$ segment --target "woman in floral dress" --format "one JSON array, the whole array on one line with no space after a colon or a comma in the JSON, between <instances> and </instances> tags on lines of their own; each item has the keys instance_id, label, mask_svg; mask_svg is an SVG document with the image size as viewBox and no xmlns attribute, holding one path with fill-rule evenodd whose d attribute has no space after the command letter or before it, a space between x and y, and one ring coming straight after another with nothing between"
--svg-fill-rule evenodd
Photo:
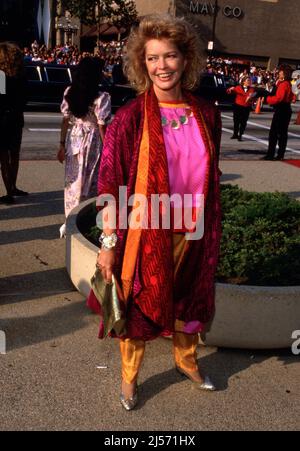
<instances>
[{"instance_id":1,"label":"woman in floral dress","mask_svg":"<svg viewBox=\"0 0 300 451\"><path fill-rule=\"evenodd\" d=\"M61 107L61 111L63 115L60 146L57 157L61 163L65 160L65 216L67 217L70 213L80 202L97 195L97 185L98 173L106 126L111 116L111 102L110 95L105 92L99 92L99 85L102 73L101 61L95 58L86 57L82 60L76 71L72 85L66 89ZM64 226L61 230L61 235L64 235ZM68 133L70 123L71 127Z\"/></svg>"}]
</instances>

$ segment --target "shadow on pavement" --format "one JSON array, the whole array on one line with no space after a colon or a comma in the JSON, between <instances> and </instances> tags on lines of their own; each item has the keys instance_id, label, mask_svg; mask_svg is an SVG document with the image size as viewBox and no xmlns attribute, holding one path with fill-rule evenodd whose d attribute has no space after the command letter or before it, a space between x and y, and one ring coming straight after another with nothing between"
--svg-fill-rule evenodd
<instances>
[{"instance_id":1,"label":"shadow on pavement","mask_svg":"<svg viewBox=\"0 0 300 451\"><path fill-rule=\"evenodd\" d=\"M32 193L28 196L16 199L16 203L13 205L5 208L1 208L0 220L11 220L23 218L33 218L44 217L53 215L64 214L64 191L53 191L55 192L36 193Z\"/></svg>"},{"instance_id":2,"label":"shadow on pavement","mask_svg":"<svg viewBox=\"0 0 300 451\"><path fill-rule=\"evenodd\" d=\"M57 306L45 314L35 316L6 318L1 321L1 328L5 331L7 343L7 351L8 353L18 349L42 343L46 341L58 339L88 326L87 317L91 317L84 301L76 302L66 296L65 298L55 301ZM52 347L58 347L60 344L55 342L49 345ZM62 305L63 302L68 304Z\"/></svg>"},{"instance_id":3,"label":"shadow on pavement","mask_svg":"<svg viewBox=\"0 0 300 451\"><path fill-rule=\"evenodd\" d=\"M229 161L241 160L244 161L256 161L261 157L266 155L266 150L248 149L240 149L242 148L238 149L222 150L220 156L220 160Z\"/></svg>"},{"instance_id":4,"label":"shadow on pavement","mask_svg":"<svg viewBox=\"0 0 300 451\"><path fill-rule=\"evenodd\" d=\"M59 230L61 223L52 225L26 229L14 231L5 231L0 233L0 245L4 245L23 242L39 240L54 240L59 238Z\"/></svg>"},{"instance_id":5,"label":"shadow on pavement","mask_svg":"<svg viewBox=\"0 0 300 451\"><path fill-rule=\"evenodd\" d=\"M219 348L216 352L198 359L198 363L204 374L208 374L214 382L219 391L225 391L228 387L228 382L231 377L235 377L237 379L241 379L240 373L254 365L259 364L268 359L275 357L286 365L295 363L296 357L292 355L290 349L282 350L244 350ZM140 409L152 398L170 386L177 383L188 381L187 378L183 377L176 372L175 368L153 376L140 385L140 401L136 410ZM193 389L191 383L189 388Z\"/></svg>"},{"instance_id":6,"label":"shadow on pavement","mask_svg":"<svg viewBox=\"0 0 300 451\"><path fill-rule=\"evenodd\" d=\"M8 305L17 303L61 294L76 291L65 268L60 268L58 269L54 269L31 273L7 277L0 279L0 305ZM35 260L38 256L33 255Z\"/></svg>"},{"instance_id":7,"label":"shadow on pavement","mask_svg":"<svg viewBox=\"0 0 300 451\"><path fill-rule=\"evenodd\" d=\"M242 176L239 174L222 174L221 179L221 183L223 182L227 182L231 180L236 180L241 178Z\"/></svg>"},{"instance_id":8,"label":"shadow on pavement","mask_svg":"<svg viewBox=\"0 0 300 451\"><path fill-rule=\"evenodd\" d=\"M237 149L237 153L238 152L242 154L249 155L253 155L264 156L266 153L266 151L253 149Z\"/></svg>"}]
</instances>

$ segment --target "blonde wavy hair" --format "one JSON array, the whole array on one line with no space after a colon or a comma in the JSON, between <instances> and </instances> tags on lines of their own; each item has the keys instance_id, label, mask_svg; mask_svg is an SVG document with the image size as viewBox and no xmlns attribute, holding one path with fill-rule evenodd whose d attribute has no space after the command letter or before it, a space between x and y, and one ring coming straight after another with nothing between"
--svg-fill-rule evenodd
<instances>
[{"instance_id":1,"label":"blonde wavy hair","mask_svg":"<svg viewBox=\"0 0 300 451\"><path fill-rule=\"evenodd\" d=\"M23 74L24 66L24 57L22 52L20 48L16 44L9 42L0 42L0 70L4 72L7 76L14 77L18 77Z\"/></svg>"},{"instance_id":2,"label":"blonde wavy hair","mask_svg":"<svg viewBox=\"0 0 300 451\"><path fill-rule=\"evenodd\" d=\"M183 74L182 83L182 87L188 90L192 90L197 87L199 80L201 71L203 67L202 54L197 33L192 26L187 21L182 18L174 18L169 15L152 15L145 16L138 27L132 31L128 39L127 48L127 52L124 59L124 72L132 86L140 93L147 91L152 84L147 71L145 57L145 46L147 42L152 39L167 39L177 46L177 47L187 61L187 65Z\"/></svg>"}]
</instances>

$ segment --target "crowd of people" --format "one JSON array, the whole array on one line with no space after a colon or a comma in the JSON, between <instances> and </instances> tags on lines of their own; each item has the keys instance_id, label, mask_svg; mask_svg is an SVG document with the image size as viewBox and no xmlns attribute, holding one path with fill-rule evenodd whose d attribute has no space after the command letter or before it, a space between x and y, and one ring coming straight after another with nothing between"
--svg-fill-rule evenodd
<instances>
[{"instance_id":1,"label":"crowd of people","mask_svg":"<svg viewBox=\"0 0 300 451\"><path fill-rule=\"evenodd\" d=\"M30 46L23 49L25 64L31 63L52 64L64 66L74 66L79 64L81 60L87 57L98 57L102 62L104 76L107 82L113 82L113 77L114 69L122 65L122 58L124 54L124 48L126 44L126 40L118 41L111 41L109 42L99 41L98 44L93 53L85 51L80 51L77 45L69 43L51 48L47 48L45 44L41 45L35 40Z\"/></svg>"},{"instance_id":2,"label":"crowd of people","mask_svg":"<svg viewBox=\"0 0 300 451\"><path fill-rule=\"evenodd\" d=\"M271 71L253 64L246 65L239 61L228 58L221 58L207 57L206 72L214 74L221 74L226 78L226 82L228 86L227 93L234 96L233 111L233 121L234 129L231 139L236 139L242 141L242 137L245 132L250 112L254 106L258 113L264 103L272 106L274 110L274 114L269 134L269 143L267 155L262 159L267 160L283 160L287 146L288 134L288 129L292 113L291 104L300 98L300 73L292 78L292 68L287 65L280 66ZM275 156L277 144L279 148L276 158Z\"/></svg>"},{"instance_id":3,"label":"crowd of people","mask_svg":"<svg viewBox=\"0 0 300 451\"><path fill-rule=\"evenodd\" d=\"M99 41L93 52L80 51L77 45L69 43L51 48L47 48L45 44L41 45L35 40L30 46L23 49L25 63L34 63L53 64L65 66L71 66L78 65L83 58L88 57L97 57L102 61L104 78L109 83L114 81L114 71L122 67L122 60L126 50L127 39L120 41ZM227 85L234 86L240 84L243 77L249 76L251 80L251 85L257 87L262 87L271 93L274 89L278 75L278 67L271 70L257 66L253 63L227 57L216 57L208 56L206 63L205 72L210 73L220 74L225 77ZM300 101L300 74L297 79L292 80L293 91Z\"/></svg>"},{"instance_id":4,"label":"crowd of people","mask_svg":"<svg viewBox=\"0 0 300 451\"><path fill-rule=\"evenodd\" d=\"M255 86L262 86L271 91L276 81L278 74L278 69L268 70L262 67L258 67L253 63L248 63L233 59L218 57L207 57L206 71L209 73L221 74L225 77L228 84L233 86L239 84L244 76L249 76L251 80L251 84Z\"/></svg>"},{"instance_id":5,"label":"crowd of people","mask_svg":"<svg viewBox=\"0 0 300 451\"><path fill-rule=\"evenodd\" d=\"M24 47L24 56L25 62L40 62L44 64L71 65L78 65L84 57L95 56L103 60L109 72L114 64L120 64L126 50L126 40L120 41L111 41L109 42L99 41L97 46L93 52L80 51L77 45L69 43L51 48L47 48L46 45L39 45L36 40L28 47ZM239 83L242 76L251 74L252 83L259 85L271 83L275 82L278 70L269 71L253 65L243 65L235 59L217 57L207 57L206 71L209 73L218 73L224 75L227 79L229 84L235 85Z\"/></svg>"},{"instance_id":6,"label":"crowd of people","mask_svg":"<svg viewBox=\"0 0 300 451\"><path fill-rule=\"evenodd\" d=\"M40 62L44 64L71 65L78 65L82 58L89 56L96 56L106 61L112 59L118 61L123 55L126 42L125 40L121 41L111 41L109 42L99 41L97 46L94 51L95 52L80 51L77 45L74 45L69 42L63 45L58 45L53 48L49 48L44 44L41 45L35 40L31 45L23 48L25 62Z\"/></svg>"},{"instance_id":7,"label":"crowd of people","mask_svg":"<svg viewBox=\"0 0 300 451\"><path fill-rule=\"evenodd\" d=\"M261 87L272 93L279 75L279 67L274 68L273 70L269 70L263 67L258 66L251 62L250 63L236 59L217 57L207 57L205 72L224 75L226 82L229 86L235 86L241 83L242 80L245 76L250 77L252 87ZM292 89L298 100L300 100L300 70L299 74L291 80L292 85Z\"/></svg>"}]
</instances>

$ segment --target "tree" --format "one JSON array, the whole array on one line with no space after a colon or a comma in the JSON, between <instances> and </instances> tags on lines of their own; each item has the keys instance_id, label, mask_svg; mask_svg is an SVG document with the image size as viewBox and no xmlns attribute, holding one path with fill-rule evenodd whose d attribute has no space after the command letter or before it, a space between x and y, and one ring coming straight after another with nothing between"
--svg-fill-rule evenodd
<instances>
[{"instance_id":1,"label":"tree","mask_svg":"<svg viewBox=\"0 0 300 451\"><path fill-rule=\"evenodd\" d=\"M100 26L103 22L109 25L113 25L120 29L121 28L128 29L137 19L137 12L134 0L61 0L64 8L69 11L72 16L79 18L82 24L91 26L96 25L98 30L98 40L100 33Z\"/></svg>"}]
</instances>

